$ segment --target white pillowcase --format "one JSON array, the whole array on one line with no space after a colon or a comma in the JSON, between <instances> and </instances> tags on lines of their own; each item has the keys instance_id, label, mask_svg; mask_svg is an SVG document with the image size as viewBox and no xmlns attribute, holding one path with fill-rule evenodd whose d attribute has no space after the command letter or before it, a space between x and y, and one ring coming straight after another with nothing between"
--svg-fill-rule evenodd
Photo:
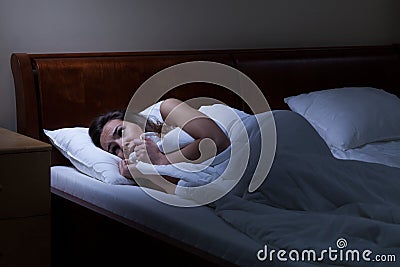
<instances>
[{"instance_id":1,"label":"white pillowcase","mask_svg":"<svg viewBox=\"0 0 400 267\"><path fill-rule=\"evenodd\" d=\"M372 142L385 141L400 139L400 98L381 89L366 87L344 87L313 92L285 98L284 100L292 110L298 113L307 119L314 127L329 146L345 150L358 147Z\"/></svg>"},{"instance_id":2,"label":"white pillowcase","mask_svg":"<svg viewBox=\"0 0 400 267\"><path fill-rule=\"evenodd\" d=\"M51 131L48 130L44 130L45 134L47 135L54 146L81 172L89 176L109 184L135 184L134 181L126 178L119 173L118 164L121 159L120 158L101 149L94 145L88 133L88 128L77 127L73 128L64 128Z\"/></svg>"},{"instance_id":3,"label":"white pillowcase","mask_svg":"<svg viewBox=\"0 0 400 267\"><path fill-rule=\"evenodd\" d=\"M131 185L136 184L134 181L126 178L119 173L118 164L121 159L120 158L101 149L95 146L88 133L88 128L82 127L73 127L69 128L63 128L55 130L44 130L44 132L49 138L52 143L78 170L87 175L103 182L110 184ZM157 119L161 118L159 109L161 102L158 102L139 113L146 115L150 115L154 118Z\"/></svg>"}]
</instances>

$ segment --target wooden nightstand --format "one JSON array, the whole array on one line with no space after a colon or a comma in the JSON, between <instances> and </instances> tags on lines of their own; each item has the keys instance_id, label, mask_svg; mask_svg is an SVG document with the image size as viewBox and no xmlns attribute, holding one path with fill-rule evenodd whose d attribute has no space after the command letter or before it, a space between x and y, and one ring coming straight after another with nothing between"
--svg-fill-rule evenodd
<instances>
[{"instance_id":1,"label":"wooden nightstand","mask_svg":"<svg viewBox=\"0 0 400 267\"><path fill-rule=\"evenodd\" d=\"M0 266L50 266L50 193L50 161L51 145L45 143L8 130L0 128Z\"/></svg>"}]
</instances>

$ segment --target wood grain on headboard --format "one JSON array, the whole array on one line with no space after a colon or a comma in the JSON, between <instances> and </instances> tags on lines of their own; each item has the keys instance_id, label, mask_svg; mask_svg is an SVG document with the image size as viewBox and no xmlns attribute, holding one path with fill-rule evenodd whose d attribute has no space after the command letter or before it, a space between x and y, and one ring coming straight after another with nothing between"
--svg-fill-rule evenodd
<instances>
[{"instance_id":1,"label":"wood grain on headboard","mask_svg":"<svg viewBox=\"0 0 400 267\"><path fill-rule=\"evenodd\" d=\"M161 53L157 55L153 53L144 54L136 53L108 53L104 54L83 54L41 55L13 54L12 63L16 81L18 120L18 131L22 131L31 136L41 138L41 129L55 129L70 126L87 126L94 117L109 110L125 108L137 88L147 79L164 68L183 62L198 60L216 61L232 66L232 61L229 55L221 54L204 53L199 54L179 53L175 55ZM221 88L211 85L199 85L193 90L194 85L187 85L170 92L168 96L186 99L204 94L223 100L227 103L237 107L241 99L228 94ZM29 63L30 69L21 70L21 66L25 66ZM31 110L36 110L38 114L30 114ZM30 84L30 88L25 87L26 83ZM18 82L22 80L29 80L25 82ZM29 97L24 96L29 92ZM37 126L31 128L31 124Z\"/></svg>"},{"instance_id":2,"label":"wood grain on headboard","mask_svg":"<svg viewBox=\"0 0 400 267\"><path fill-rule=\"evenodd\" d=\"M16 53L11 56L11 65L15 84L18 132L46 141L42 129L56 129L62 127L87 126L93 118L101 113L117 108L125 108L136 89L150 77L164 68L180 63L191 61L212 61L222 63L238 69L251 78L262 91L272 109L287 109L283 99L288 96L323 89L348 86L371 86L383 89L400 96L400 50L398 44L388 46L371 46L316 48L237 50L196 51L134 52L39 54ZM218 99L234 107L249 111L239 97L225 88L210 84L193 83L181 86L171 91L163 97L175 97L185 100L195 97L204 96ZM246 94L245 87L242 94Z\"/></svg>"},{"instance_id":3,"label":"wood grain on headboard","mask_svg":"<svg viewBox=\"0 0 400 267\"><path fill-rule=\"evenodd\" d=\"M284 109L288 106L282 101L286 97L319 90L352 86L370 86L384 89L400 96L400 51L398 46L369 46L367 47L347 47L313 48L261 51L254 53L242 53L234 54L235 64L238 69L250 76L253 80L263 91L272 109Z\"/></svg>"}]
</instances>

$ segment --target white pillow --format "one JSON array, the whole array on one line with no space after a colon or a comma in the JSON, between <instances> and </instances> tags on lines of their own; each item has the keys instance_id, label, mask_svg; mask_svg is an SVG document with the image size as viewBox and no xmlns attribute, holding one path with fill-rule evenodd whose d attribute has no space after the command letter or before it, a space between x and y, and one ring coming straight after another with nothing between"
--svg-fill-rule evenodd
<instances>
[{"instance_id":1,"label":"white pillow","mask_svg":"<svg viewBox=\"0 0 400 267\"><path fill-rule=\"evenodd\" d=\"M285 98L284 100L292 110L304 116L314 127L329 146L345 150L357 147L374 142L400 139L400 98L381 89L366 87L345 87L318 91Z\"/></svg>"},{"instance_id":2,"label":"white pillow","mask_svg":"<svg viewBox=\"0 0 400 267\"><path fill-rule=\"evenodd\" d=\"M89 176L109 184L135 184L135 182L122 176L119 172L118 165L120 158L99 148L94 145L88 133L88 128L76 127L74 128L64 128L51 131L49 130L44 130L45 134L47 135L54 146L81 172Z\"/></svg>"},{"instance_id":3,"label":"white pillow","mask_svg":"<svg viewBox=\"0 0 400 267\"><path fill-rule=\"evenodd\" d=\"M52 143L78 170L87 175L103 182L110 184L135 184L135 182L120 175L118 165L120 158L101 149L95 146L88 133L88 128L80 127L73 127L71 128L63 128L55 130L44 130L44 132L49 138ZM162 119L159 110L161 102L158 102L139 113L146 115L150 115L156 119Z\"/></svg>"}]
</instances>

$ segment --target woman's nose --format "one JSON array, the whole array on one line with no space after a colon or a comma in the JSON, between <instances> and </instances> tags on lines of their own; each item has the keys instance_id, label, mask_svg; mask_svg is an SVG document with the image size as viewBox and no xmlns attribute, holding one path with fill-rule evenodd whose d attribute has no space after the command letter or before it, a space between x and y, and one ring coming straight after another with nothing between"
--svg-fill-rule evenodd
<instances>
[{"instance_id":1,"label":"woman's nose","mask_svg":"<svg viewBox=\"0 0 400 267\"><path fill-rule=\"evenodd\" d=\"M122 138L119 138L115 140L116 143L119 147L117 154L117 156L121 158L122 159L124 159L124 155L122 143Z\"/></svg>"},{"instance_id":2,"label":"woman's nose","mask_svg":"<svg viewBox=\"0 0 400 267\"><path fill-rule=\"evenodd\" d=\"M116 144L122 149L122 137L121 137L117 139L115 139Z\"/></svg>"}]
</instances>

